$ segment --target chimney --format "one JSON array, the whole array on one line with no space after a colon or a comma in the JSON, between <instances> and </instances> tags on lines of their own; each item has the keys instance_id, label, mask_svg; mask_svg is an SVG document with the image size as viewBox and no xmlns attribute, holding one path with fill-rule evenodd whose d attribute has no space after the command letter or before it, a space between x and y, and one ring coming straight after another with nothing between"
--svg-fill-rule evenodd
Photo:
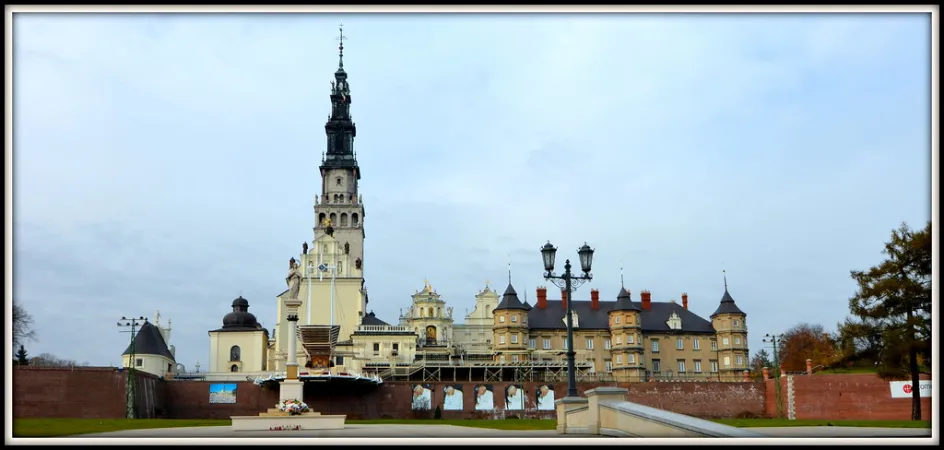
<instances>
[{"instance_id":1,"label":"chimney","mask_svg":"<svg viewBox=\"0 0 944 450\"><path fill-rule=\"evenodd\" d=\"M647 311L651 311L651 292L647 290L643 290L641 293L642 310Z\"/></svg>"},{"instance_id":2,"label":"chimney","mask_svg":"<svg viewBox=\"0 0 944 450\"><path fill-rule=\"evenodd\" d=\"M807 359L806 362L806 371L808 375L812 375L813 373L813 366L812 361L811 359Z\"/></svg>"},{"instance_id":3,"label":"chimney","mask_svg":"<svg viewBox=\"0 0 944 450\"><path fill-rule=\"evenodd\" d=\"M682 305L685 310L688 310L688 297L687 293L682 293L681 297L682 301Z\"/></svg>"},{"instance_id":4,"label":"chimney","mask_svg":"<svg viewBox=\"0 0 944 450\"><path fill-rule=\"evenodd\" d=\"M591 292L591 310L598 310L599 308L599 291L596 289L591 289L590 294Z\"/></svg>"},{"instance_id":5,"label":"chimney","mask_svg":"<svg viewBox=\"0 0 944 450\"><path fill-rule=\"evenodd\" d=\"M767 367L763 367L762 370L763 378L765 381L770 379L769 368Z\"/></svg>"},{"instance_id":6,"label":"chimney","mask_svg":"<svg viewBox=\"0 0 944 450\"><path fill-rule=\"evenodd\" d=\"M543 309L547 307L547 291L546 287L540 286L537 289L537 305L536 305L539 309Z\"/></svg>"},{"instance_id":7,"label":"chimney","mask_svg":"<svg viewBox=\"0 0 944 450\"><path fill-rule=\"evenodd\" d=\"M566 309L568 300L569 300L567 296L567 291L563 289L561 290L562 306L565 310Z\"/></svg>"}]
</instances>

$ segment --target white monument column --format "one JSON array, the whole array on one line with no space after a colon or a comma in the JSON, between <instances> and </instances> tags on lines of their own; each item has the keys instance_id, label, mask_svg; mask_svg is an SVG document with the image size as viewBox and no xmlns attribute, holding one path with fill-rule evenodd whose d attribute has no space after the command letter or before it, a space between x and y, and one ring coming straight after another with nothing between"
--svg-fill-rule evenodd
<instances>
[{"instance_id":1,"label":"white monument column","mask_svg":"<svg viewBox=\"0 0 944 450\"><path fill-rule=\"evenodd\" d=\"M286 366L286 377L284 381L280 383L280 400L292 400L294 399L303 400L303 382L298 379L297 346L297 333L298 309L303 303L296 298L291 298L284 301L288 314L287 320L289 321L288 352Z\"/></svg>"}]
</instances>

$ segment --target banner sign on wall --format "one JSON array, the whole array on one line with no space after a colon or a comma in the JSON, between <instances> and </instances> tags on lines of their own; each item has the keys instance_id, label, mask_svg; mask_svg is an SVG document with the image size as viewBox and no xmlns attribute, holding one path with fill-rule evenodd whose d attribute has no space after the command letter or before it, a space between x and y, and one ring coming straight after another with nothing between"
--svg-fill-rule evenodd
<instances>
[{"instance_id":1,"label":"banner sign on wall","mask_svg":"<svg viewBox=\"0 0 944 450\"><path fill-rule=\"evenodd\" d=\"M891 398L912 398L913 387L911 381L890 381ZM932 389L931 380L920 380L919 384L920 388L920 397L923 397L930 398Z\"/></svg>"}]
</instances>

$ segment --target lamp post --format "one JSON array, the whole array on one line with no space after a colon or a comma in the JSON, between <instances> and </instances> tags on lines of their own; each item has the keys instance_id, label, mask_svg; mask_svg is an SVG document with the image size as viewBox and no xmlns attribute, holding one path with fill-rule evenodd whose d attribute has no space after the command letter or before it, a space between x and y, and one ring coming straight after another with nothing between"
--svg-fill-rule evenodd
<instances>
[{"instance_id":1,"label":"lamp post","mask_svg":"<svg viewBox=\"0 0 944 450\"><path fill-rule=\"evenodd\" d=\"M766 334L763 340L764 343L768 343L772 345L775 370L775 385L776 407L778 418L783 418L783 409L781 388L780 379L780 365L778 353L778 349L782 344L784 338L783 334L775 335Z\"/></svg>"},{"instance_id":2,"label":"lamp post","mask_svg":"<svg viewBox=\"0 0 944 450\"><path fill-rule=\"evenodd\" d=\"M135 346L136 330L148 320L142 316L138 318L130 318L122 317L117 324L119 328L128 328L128 330L119 332L130 333L129 362L126 367L127 371L126 392L126 417L133 420L136 416L136 351Z\"/></svg>"},{"instance_id":3,"label":"lamp post","mask_svg":"<svg viewBox=\"0 0 944 450\"><path fill-rule=\"evenodd\" d=\"M573 291L585 282L592 280L591 267L594 250L589 247L586 243L577 250L583 275L576 275L571 272L572 267L568 258L565 262L564 273L559 276L553 272L557 249L549 241L540 249L545 269L544 278L550 281L558 287L566 291L566 317L567 339L568 389L567 397L579 397L576 385L575 368L575 349L573 339L573 324L572 313Z\"/></svg>"}]
</instances>

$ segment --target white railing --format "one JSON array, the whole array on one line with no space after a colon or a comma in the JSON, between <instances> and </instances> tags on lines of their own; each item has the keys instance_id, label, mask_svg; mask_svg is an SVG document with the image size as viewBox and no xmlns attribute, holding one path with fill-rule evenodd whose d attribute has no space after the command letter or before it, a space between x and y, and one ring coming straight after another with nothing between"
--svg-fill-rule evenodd
<instances>
[{"instance_id":1,"label":"white railing","mask_svg":"<svg viewBox=\"0 0 944 450\"><path fill-rule=\"evenodd\" d=\"M365 332L414 332L411 328L407 326L381 325L358 325L356 331Z\"/></svg>"}]
</instances>

